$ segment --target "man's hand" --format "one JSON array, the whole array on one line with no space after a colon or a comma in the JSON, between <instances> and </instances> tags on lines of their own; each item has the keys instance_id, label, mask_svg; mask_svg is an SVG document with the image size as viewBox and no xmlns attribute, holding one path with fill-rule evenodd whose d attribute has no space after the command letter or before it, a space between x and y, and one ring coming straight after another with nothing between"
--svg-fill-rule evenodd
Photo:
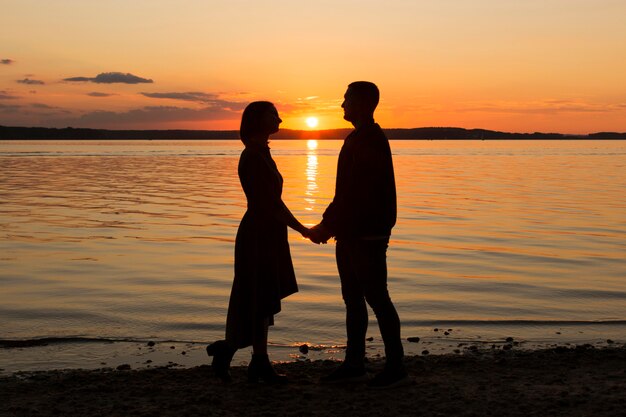
<instances>
[{"instance_id":1,"label":"man's hand","mask_svg":"<svg viewBox=\"0 0 626 417\"><path fill-rule=\"evenodd\" d=\"M309 229L309 238L313 243L320 244L326 244L328 240L332 237L332 233L321 223Z\"/></svg>"}]
</instances>

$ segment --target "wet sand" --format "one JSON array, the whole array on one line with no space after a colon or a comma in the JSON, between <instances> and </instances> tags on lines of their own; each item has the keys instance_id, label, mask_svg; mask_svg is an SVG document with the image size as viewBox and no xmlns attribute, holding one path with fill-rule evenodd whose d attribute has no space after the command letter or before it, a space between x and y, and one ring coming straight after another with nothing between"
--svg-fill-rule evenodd
<instances>
[{"instance_id":1,"label":"wet sand","mask_svg":"<svg viewBox=\"0 0 626 417\"><path fill-rule=\"evenodd\" d=\"M476 349L457 354L410 356L406 361L413 383L407 386L391 390L372 390L361 384L331 386L318 384L319 378L334 368L338 362L328 360L306 361L275 364L276 369L289 375L290 384L286 386L272 386L246 383L246 367L233 367L233 384L223 384L214 377L208 365L182 369L166 367L139 370L125 369L71 370L21 373L0 377L0 416L227 416L236 415L257 416L282 415L305 416L377 416L381 415L466 416L623 416L626 409L626 346L617 344L608 347L597 348L587 345L527 351L512 348L508 350ZM373 373L381 368L383 362L376 359L367 365Z\"/></svg>"}]
</instances>

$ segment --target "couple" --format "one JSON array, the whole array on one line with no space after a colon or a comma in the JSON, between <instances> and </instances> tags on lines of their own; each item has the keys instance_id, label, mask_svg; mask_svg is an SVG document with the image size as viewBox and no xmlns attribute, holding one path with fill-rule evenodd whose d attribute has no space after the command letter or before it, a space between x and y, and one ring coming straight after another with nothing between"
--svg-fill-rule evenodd
<instances>
[{"instance_id":1,"label":"couple","mask_svg":"<svg viewBox=\"0 0 626 417\"><path fill-rule=\"evenodd\" d=\"M298 291L289 248L287 227L291 227L315 243L324 243L333 236L336 240L336 258L346 310L347 348L344 362L334 371L320 380L324 383L338 383L368 380L365 368L365 340L368 323L367 302L375 312L385 347L386 361L384 370L367 382L371 387L382 388L401 385L409 381L404 366L399 317L387 291L386 252L392 227L396 220L396 194L391 152L387 138L372 116L380 98L378 88L371 82L359 81L350 84L344 96L344 118L356 127L346 138L339 155L335 197L324 213L321 223L309 229L296 220L281 198L283 180L272 158L268 145L269 136L278 131L281 120L274 105L268 102L253 102L243 111L240 134L245 147L240 157L238 174L249 205L239 227L235 245L235 274L226 321L226 338L207 346L207 353L213 357L212 368L223 381L230 381L230 362L236 350L252 345L253 349L252 359L248 367L248 379L254 382L260 379L268 383L287 383L286 376L275 373L267 354L268 327L273 324L274 315L281 311L281 299Z\"/></svg>"}]
</instances>

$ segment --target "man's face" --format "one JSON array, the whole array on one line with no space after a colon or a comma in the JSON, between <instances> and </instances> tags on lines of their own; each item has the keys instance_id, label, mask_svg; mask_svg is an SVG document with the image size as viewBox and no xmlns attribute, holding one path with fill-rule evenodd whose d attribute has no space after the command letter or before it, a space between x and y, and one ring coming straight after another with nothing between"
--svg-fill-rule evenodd
<instances>
[{"instance_id":1,"label":"man's face","mask_svg":"<svg viewBox=\"0 0 626 417\"><path fill-rule=\"evenodd\" d=\"M353 91L349 87L344 95L344 100L341 106L344 110L344 114L343 118L347 121L351 122L359 119L361 115L362 111L362 103L359 102Z\"/></svg>"}]
</instances>

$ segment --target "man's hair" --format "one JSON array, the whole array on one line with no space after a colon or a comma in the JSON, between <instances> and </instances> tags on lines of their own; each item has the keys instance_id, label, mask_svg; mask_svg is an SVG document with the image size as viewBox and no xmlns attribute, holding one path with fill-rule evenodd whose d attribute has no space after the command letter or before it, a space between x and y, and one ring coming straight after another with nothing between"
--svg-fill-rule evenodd
<instances>
[{"instance_id":1,"label":"man's hair","mask_svg":"<svg viewBox=\"0 0 626 417\"><path fill-rule=\"evenodd\" d=\"M377 106L379 102L379 97L380 95L378 87L374 83L366 81L357 81L349 84L348 88L361 100L370 107L371 111L373 112Z\"/></svg>"},{"instance_id":2,"label":"man's hair","mask_svg":"<svg viewBox=\"0 0 626 417\"><path fill-rule=\"evenodd\" d=\"M261 133L262 129L265 129L264 121L264 117L267 111L271 110L274 106L273 103L266 101L256 101L247 105L243 112L240 127L240 137L243 143L247 145L251 137L256 134Z\"/></svg>"}]
</instances>

